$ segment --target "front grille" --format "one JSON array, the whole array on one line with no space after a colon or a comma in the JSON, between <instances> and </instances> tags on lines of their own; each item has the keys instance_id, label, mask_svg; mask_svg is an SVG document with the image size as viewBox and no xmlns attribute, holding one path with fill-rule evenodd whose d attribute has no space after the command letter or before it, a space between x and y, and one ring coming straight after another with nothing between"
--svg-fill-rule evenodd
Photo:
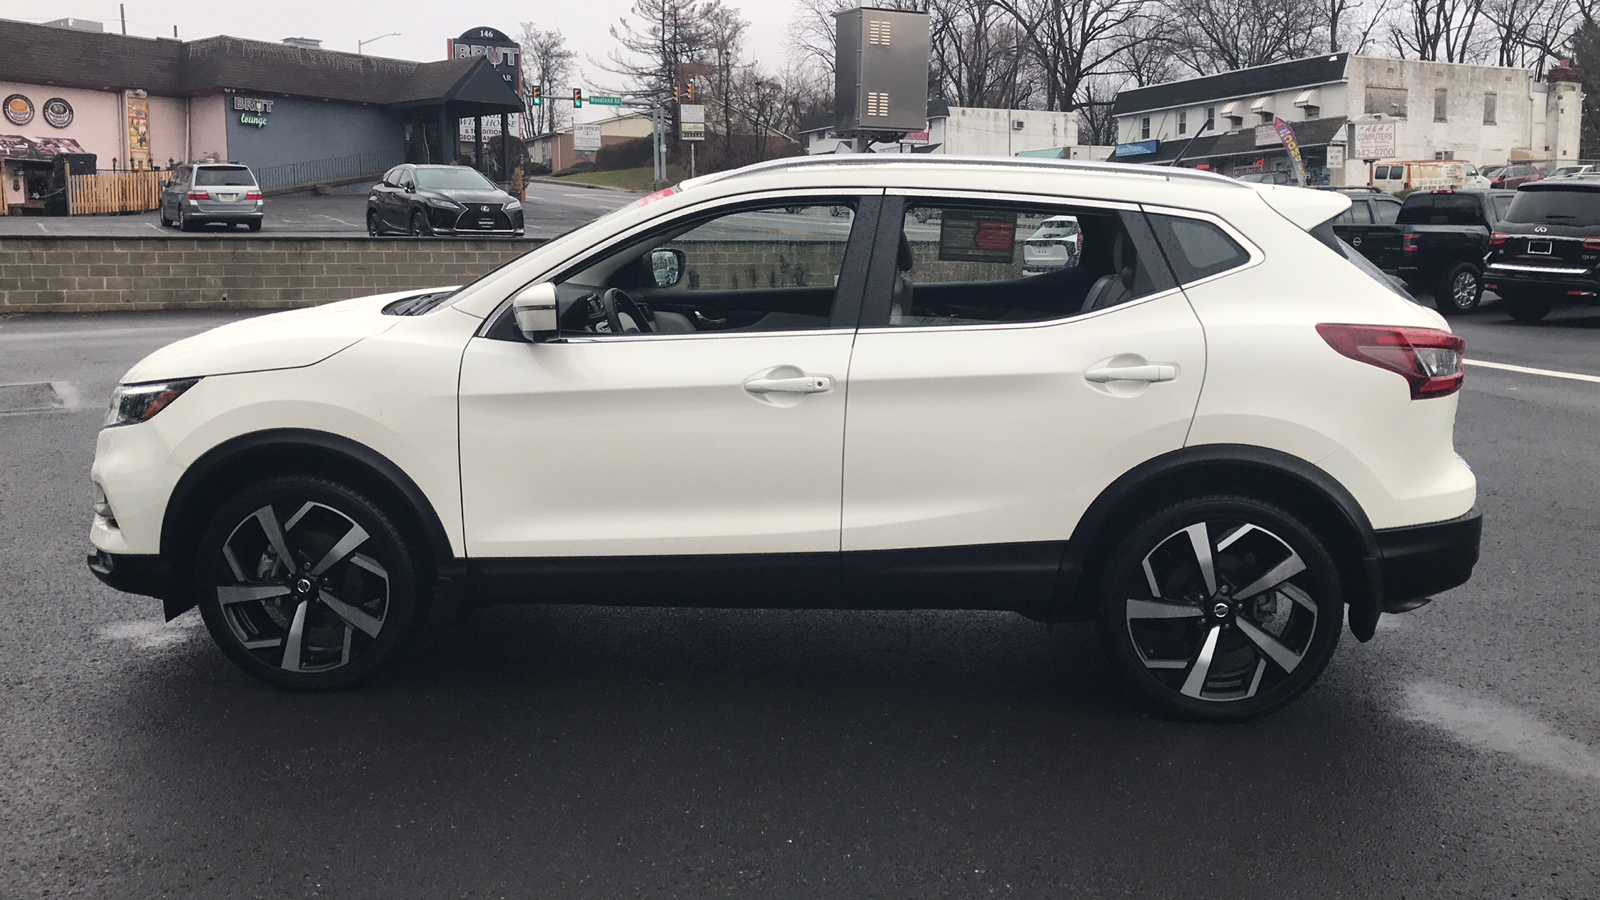
<instances>
[{"instance_id":1,"label":"front grille","mask_svg":"<svg viewBox=\"0 0 1600 900\"><path fill-rule=\"evenodd\" d=\"M512 222L502 207L485 204L469 204L464 211L460 213L453 227L458 232L477 232L508 231L512 230Z\"/></svg>"}]
</instances>

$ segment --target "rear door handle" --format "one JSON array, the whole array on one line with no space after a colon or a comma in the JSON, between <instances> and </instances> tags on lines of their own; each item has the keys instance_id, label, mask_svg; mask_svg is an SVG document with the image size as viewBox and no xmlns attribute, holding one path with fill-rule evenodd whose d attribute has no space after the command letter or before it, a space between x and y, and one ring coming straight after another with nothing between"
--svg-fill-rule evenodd
<instances>
[{"instance_id":1,"label":"rear door handle","mask_svg":"<svg viewBox=\"0 0 1600 900\"><path fill-rule=\"evenodd\" d=\"M805 375L797 377L754 378L744 383L745 390L754 394L781 393L808 394L825 392L831 389L831 380L830 376Z\"/></svg>"},{"instance_id":2,"label":"rear door handle","mask_svg":"<svg viewBox=\"0 0 1600 900\"><path fill-rule=\"evenodd\" d=\"M1118 381L1134 381L1151 383L1171 381L1175 379L1177 374L1177 366L1172 364L1147 364L1130 366L1110 366L1091 369L1085 372L1084 378L1090 382L1103 384Z\"/></svg>"}]
</instances>

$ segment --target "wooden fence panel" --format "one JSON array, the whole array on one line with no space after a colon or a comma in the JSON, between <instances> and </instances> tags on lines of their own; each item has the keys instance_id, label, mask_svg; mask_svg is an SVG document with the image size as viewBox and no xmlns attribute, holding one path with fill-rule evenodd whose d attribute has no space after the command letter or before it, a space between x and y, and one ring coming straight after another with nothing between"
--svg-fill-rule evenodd
<instances>
[{"instance_id":1,"label":"wooden fence panel","mask_svg":"<svg viewBox=\"0 0 1600 900\"><path fill-rule=\"evenodd\" d=\"M69 176L69 214L76 215L150 211L158 208L161 194L161 179L168 173L149 171L134 171Z\"/></svg>"}]
</instances>

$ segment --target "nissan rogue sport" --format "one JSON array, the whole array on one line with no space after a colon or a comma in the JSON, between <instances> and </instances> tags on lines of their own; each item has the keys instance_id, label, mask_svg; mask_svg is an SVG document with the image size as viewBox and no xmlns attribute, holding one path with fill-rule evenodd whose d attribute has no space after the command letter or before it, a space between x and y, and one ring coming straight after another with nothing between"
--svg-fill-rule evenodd
<instances>
[{"instance_id":1,"label":"nissan rogue sport","mask_svg":"<svg viewBox=\"0 0 1600 900\"><path fill-rule=\"evenodd\" d=\"M1381 614L1406 611L1469 579L1480 539L1474 475L1452 448L1464 346L1437 313L1412 303L1331 232L1349 197L1168 169L1049 161L831 157L778 161L696 179L646 197L460 287L383 295L236 322L159 350L134 366L115 393L93 464L92 570L110 586L162 598L169 619L196 605L216 642L246 672L287 690L351 686L397 660L441 589L478 604L505 602L906 610L1011 610L1045 622L1094 620L1118 668L1155 704L1181 716L1238 721L1278 707L1305 691L1329 662L1346 621L1356 639L1371 639ZM1024 276L1022 247L1041 223L1069 216L1078 224L1080 250L1068 265Z\"/></svg>"}]
</instances>

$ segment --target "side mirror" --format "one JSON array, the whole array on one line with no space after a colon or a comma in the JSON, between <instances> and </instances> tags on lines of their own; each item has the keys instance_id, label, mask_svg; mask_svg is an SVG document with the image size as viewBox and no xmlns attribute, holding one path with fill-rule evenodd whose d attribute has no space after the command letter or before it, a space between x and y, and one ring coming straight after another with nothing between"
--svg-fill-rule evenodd
<instances>
[{"instance_id":1,"label":"side mirror","mask_svg":"<svg viewBox=\"0 0 1600 900\"><path fill-rule=\"evenodd\" d=\"M686 266L686 257L683 251L676 249L659 248L651 251L649 259L655 287L659 289L671 288L681 282Z\"/></svg>"},{"instance_id":2,"label":"side mirror","mask_svg":"<svg viewBox=\"0 0 1600 900\"><path fill-rule=\"evenodd\" d=\"M161 180L160 183L161 188L165 189L170 186L171 183L170 180Z\"/></svg>"},{"instance_id":3,"label":"side mirror","mask_svg":"<svg viewBox=\"0 0 1600 900\"><path fill-rule=\"evenodd\" d=\"M518 329L530 341L546 341L558 331L557 302L556 286L551 283L540 283L525 288L514 297L512 303Z\"/></svg>"}]
</instances>

